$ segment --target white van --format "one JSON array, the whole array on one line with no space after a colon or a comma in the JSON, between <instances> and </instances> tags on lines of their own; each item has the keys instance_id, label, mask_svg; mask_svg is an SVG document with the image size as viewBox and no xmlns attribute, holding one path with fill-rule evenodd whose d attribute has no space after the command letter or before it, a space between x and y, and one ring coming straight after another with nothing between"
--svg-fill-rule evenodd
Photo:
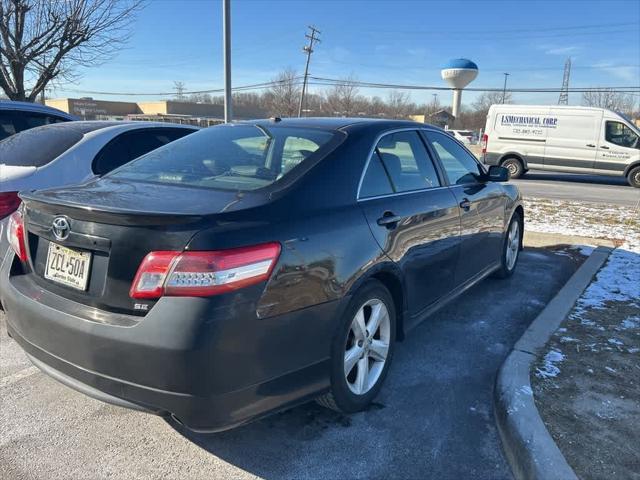
<instances>
[{"instance_id":1,"label":"white van","mask_svg":"<svg viewBox=\"0 0 640 480\"><path fill-rule=\"evenodd\" d=\"M632 122L622 115L606 109L588 107L515 105L502 104L490 106L482 143L483 162L488 165L502 165L509 169L512 178L517 178L531 169L535 169L573 173L625 176L631 186L640 188L640 131Z\"/></svg>"}]
</instances>

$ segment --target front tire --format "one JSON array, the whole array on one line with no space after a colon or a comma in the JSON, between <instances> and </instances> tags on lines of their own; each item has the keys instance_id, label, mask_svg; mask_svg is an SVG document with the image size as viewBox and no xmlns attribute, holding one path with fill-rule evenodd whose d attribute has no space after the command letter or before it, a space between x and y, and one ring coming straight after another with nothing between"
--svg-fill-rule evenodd
<instances>
[{"instance_id":1,"label":"front tire","mask_svg":"<svg viewBox=\"0 0 640 480\"><path fill-rule=\"evenodd\" d=\"M523 219L519 212L515 212L511 220L503 242L500 268L496 271L495 276L499 278L508 278L513 274L517 265L522 244L523 228Z\"/></svg>"},{"instance_id":2,"label":"front tire","mask_svg":"<svg viewBox=\"0 0 640 480\"><path fill-rule=\"evenodd\" d=\"M393 356L396 328L396 312L392 297L387 289L378 280L370 280L357 291L341 319L331 347L331 390L316 400L320 405L345 413L351 413L366 409L381 389Z\"/></svg>"},{"instance_id":3,"label":"front tire","mask_svg":"<svg viewBox=\"0 0 640 480\"><path fill-rule=\"evenodd\" d=\"M511 179L515 179L519 178L524 175L525 171L522 161L515 157L509 157L502 161L501 165L506 168L509 172Z\"/></svg>"},{"instance_id":4,"label":"front tire","mask_svg":"<svg viewBox=\"0 0 640 480\"><path fill-rule=\"evenodd\" d=\"M640 188L640 166L636 166L636 167L630 170L627 176L627 180L629 184L633 187L638 188Z\"/></svg>"}]
</instances>

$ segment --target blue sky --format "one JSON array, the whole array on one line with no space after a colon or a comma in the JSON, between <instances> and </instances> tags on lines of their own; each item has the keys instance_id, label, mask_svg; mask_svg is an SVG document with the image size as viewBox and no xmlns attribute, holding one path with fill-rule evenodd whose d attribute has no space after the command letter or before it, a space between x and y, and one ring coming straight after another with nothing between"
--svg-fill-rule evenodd
<instances>
[{"instance_id":1,"label":"blue sky","mask_svg":"<svg viewBox=\"0 0 640 480\"><path fill-rule=\"evenodd\" d=\"M426 85L444 85L439 70L449 58L469 57L479 65L480 73L472 87L502 88L503 72L510 72L509 87L557 87L561 85L564 61L570 55L572 59L571 86L640 86L640 2L632 0L588 1L511 1L343 0L232 0L233 84L240 85L269 81L286 66L303 71L306 26L313 23L321 32L322 43L318 45L312 58L310 73L317 76L337 78L351 75L362 81ZM222 87L221 0L149 0L147 7L140 13L129 46L104 65L84 70L80 82L50 92L51 96L82 96L73 90L152 93L173 91L173 80L183 81L188 91ZM516 94L514 100L525 103L557 102L557 94ZM432 91L414 91L410 95L415 102L431 100ZM387 96L386 90L362 90L363 94ZM439 98L442 104L450 103L450 93L440 92ZM471 103L477 94L466 92L462 103ZM126 99L121 96L92 95L96 99ZM571 94L570 103L579 104L581 94ZM312 92L323 88L312 86Z\"/></svg>"}]
</instances>

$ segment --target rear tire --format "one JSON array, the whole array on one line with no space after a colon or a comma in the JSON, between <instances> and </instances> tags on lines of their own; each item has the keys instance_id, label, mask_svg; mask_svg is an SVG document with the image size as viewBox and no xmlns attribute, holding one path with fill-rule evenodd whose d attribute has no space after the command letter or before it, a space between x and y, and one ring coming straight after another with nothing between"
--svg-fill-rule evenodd
<instances>
[{"instance_id":1,"label":"rear tire","mask_svg":"<svg viewBox=\"0 0 640 480\"><path fill-rule=\"evenodd\" d=\"M515 157L509 157L501 162L501 165L509 170L510 178L515 179L520 178L525 172L524 166L521 160Z\"/></svg>"},{"instance_id":2,"label":"rear tire","mask_svg":"<svg viewBox=\"0 0 640 480\"><path fill-rule=\"evenodd\" d=\"M514 272L517 265L522 244L523 228L523 220L519 212L517 212L513 215L503 241L500 268L495 272L494 276L502 279L510 277Z\"/></svg>"},{"instance_id":3,"label":"rear tire","mask_svg":"<svg viewBox=\"0 0 640 480\"><path fill-rule=\"evenodd\" d=\"M317 399L317 403L323 406L340 412L351 413L366 409L381 389L393 356L396 333L396 310L391 295L381 282L371 279L361 287L353 297L341 319L331 345L331 370L330 374L331 390Z\"/></svg>"},{"instance_id":4,"label":"rear tire","mask_svg":"<svg viewBox=\"0 0 640 480\"><path fill-rule=\"evenodd\" d=\"M630 186L637 188L640 188L640 166L636 166L630 170L627 176L627 180Z\"/></svg>"}]
</instances>

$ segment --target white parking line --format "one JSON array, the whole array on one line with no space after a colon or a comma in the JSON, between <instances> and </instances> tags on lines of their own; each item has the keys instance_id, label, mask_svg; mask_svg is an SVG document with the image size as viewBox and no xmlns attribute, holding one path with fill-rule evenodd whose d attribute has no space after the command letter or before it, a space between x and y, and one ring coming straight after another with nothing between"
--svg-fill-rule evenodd
<instances>
[{"instance_id":1,"label":"white parking line","mask_svg":"<svg viewBox=\"0 0 640 480\"><path fill-rule=\"evenodd\" d=\"M9 376L0 379L0 388L3 388L12 384L20 380L28 377L40 371L37 367L31 366Z\"/></svg>"}]
</instances>

